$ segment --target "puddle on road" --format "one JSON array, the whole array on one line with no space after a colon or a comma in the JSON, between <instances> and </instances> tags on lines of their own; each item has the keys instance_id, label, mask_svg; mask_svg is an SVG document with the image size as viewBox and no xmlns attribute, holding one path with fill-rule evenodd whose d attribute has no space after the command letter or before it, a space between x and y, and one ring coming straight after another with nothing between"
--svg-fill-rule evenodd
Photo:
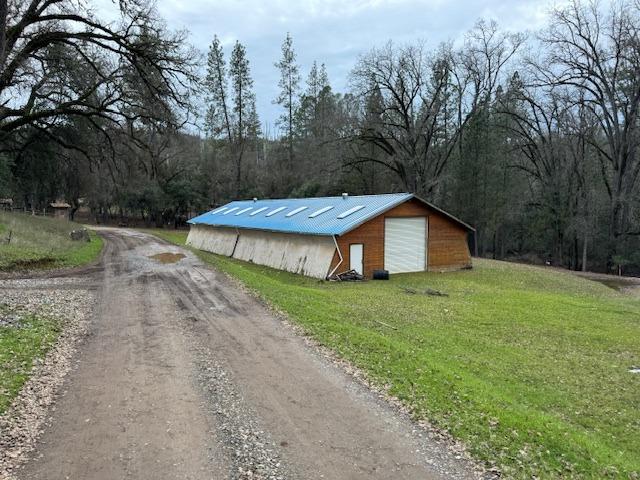
<instances>
[{"instance_id":1,"label":"puddle on road","mask_svg":"<svg viewBox=\"0 0 640 480\"><path fill-rule=\"evenodd\" d=\"M161 263L166 264L175 263L186 257L186 255L179 253L164 252L158 254L152 255L148 257Z\"/></svg>"}]
</instances>

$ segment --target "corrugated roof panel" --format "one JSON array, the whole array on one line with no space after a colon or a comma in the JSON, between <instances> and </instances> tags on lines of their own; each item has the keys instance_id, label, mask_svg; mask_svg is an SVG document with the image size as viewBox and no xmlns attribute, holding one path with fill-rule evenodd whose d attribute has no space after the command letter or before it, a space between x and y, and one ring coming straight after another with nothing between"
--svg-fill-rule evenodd
<instances>
[{"instance_id":1,"label":"corrugated roof panel","mask_svg":"<svg viewBox=\"0 0 640 480\"><path fill-rule=\"evenodd\" d=\"M405 193L378 195L292 199L277 199L234 201L224 207L235 211L250 207L256 209L245 215L216 215L211 212L196 217L188 222L195 224L203 224L226 227L265 230L282 232L321 235L341 235L383 212L412 198L413 194ZM290 213L302 207L308 207L310 214L299 215L275 214L284 211ZM337 218L359 206L363 207L342 218Z\"/></svg>"}]
</instances>

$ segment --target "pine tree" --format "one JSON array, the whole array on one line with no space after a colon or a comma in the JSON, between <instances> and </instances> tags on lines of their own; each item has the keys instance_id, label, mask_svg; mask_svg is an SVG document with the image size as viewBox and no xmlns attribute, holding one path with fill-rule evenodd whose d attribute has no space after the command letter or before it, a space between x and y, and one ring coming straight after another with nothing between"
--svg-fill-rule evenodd
<instances>
[{"instance_id":1,"label":"pine tree","mask_svg":"<svg viewBox=\"0 0 640 480\"><path fill-rule=\"evenodd\" d=\"M209 104L206 117L206 127L213 137L217 137L223 133L231 144L232 137L230 117L227 102L227 93L228 85L226 65L221 43L216 35L210 47L207 60L207 70L205 80L205 85L207 89L207 100Z\"/></svg>"},{"instance_id":2,"label":"pine tree","mask_svg":"<svg viewBox=\"0 0 640 480\"><path fill-rule=\"evenodd\" d=\"M280 70L280 79L278 85L281 90L275 102L283 107L285 111L279 119L278 123L285 126L287 132L288 154L288 158L290 165L293 161L293 139L294 121L298 100L300 77L298 65L296 63L296 56L291 35L288 33L282 45L282 59L274 65Z\"/></svg>"},{"instance_id":3,"label":"pine tree","mask_svg":"<svg viewBox=\"0 0 640 480\"><path fill-rule=\"evenodd\" d=\"M255 103L255 94L253 90L253 81L250 74L249 62L246 55L246 48L236 40L231 56L229 70L232 92L232 98L234 119L233 123L234 139L234 151L236 194L239 193L242 181L243 163L245 152L251 141L255 140L259 126Z\"/></svg>"},{"instance_id":4,"label":"pine tree","mask_svg":"<svg viewBox=\"0 0 640 480\"><path fill-rule=\"evenodd\" d=\"M317 84L319 90L316 105L316 121L317 135L324 140L324 139L328 133L328 128L329 118L331 118L335 105L335 97L330 86L327 71L324 63L322 63L319 70Z\"/></svg>"},{"instance_id":5,"label":"pine tree","mask_svg":"<svg viewBox=\"0 0 640 480\"><path fill-rule=\"evenodd\" d=\"M319 67L314 60L306 81L307 87L304 93L301 97L295 123L297 128L296 129L301 137L313 137L315 143L321 142L327 132L327 119L335 103L335 99L332 93L324 63Z\"/></svg>"},{"instance_id":6,"label":"pine tree","mask_svg":"<svg viewBox=\"0 0 640 480\"><path fill-rule=\"evenodd\" d=\"M231 163L235 187L235 196L240 193L243 180L243 164L246 151L251 145L256 143L260 128L256 108L256 103L249 63L246 53L246 48L237 40L232 50L228 67L225 61L222 47L216 35L213 41L208 55L207 70L205 81L209 105L206 120L206 126L213 138L224 139L220 152L226 160Z\"/></svg>"},{"instance_id":7,"label":"pine tree","mask_svg":"<svg viewBox=\"0 0 640 480\"><path fill-rule=\"evenodd\" d=\"M306 82L307 88L300 97L299 104L295 114L294 123L297 136L301 139L309 138L313 136L317 109L318 97L320 89L318 83L318 71L317 62L314 61L308 75Z\"/></svg>"},{"instance_id":8,"label":"pine tree","mask_svg":"<svg viewBox=\"0 0 640 480\"><path fill-rule=\"evenodd\" d=\"M318 97L321 89L319 79L319 72L316 60L314 60L307 79L307 89L305 93L306 96L311 98L315 101Z\"/></svg>"},{"instance_id":9,"label":"pine tree","mask_svg":"<svg viewBox=\"0 0 640 480\"><path fill-rule=\"evenodd\" d=\"M246 56L246 50L244 46L237 41L231 55L229 70L232 88L232 94L233 110L235 117L235 122L237 142L242 143L243 141L255 127L251 122L255 122L255 118L251 118L255 113L255 95L253 91L253 81L250 74L249 62Z\"/></svg>"}]
</instances>

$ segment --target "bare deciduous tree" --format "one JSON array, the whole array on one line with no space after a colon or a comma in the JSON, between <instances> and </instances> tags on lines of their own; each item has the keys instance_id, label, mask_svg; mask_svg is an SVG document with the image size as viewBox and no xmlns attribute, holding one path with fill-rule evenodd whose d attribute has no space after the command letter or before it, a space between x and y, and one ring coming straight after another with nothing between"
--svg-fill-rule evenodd
<instances>
[{"instance_id":1,"label":"bare deciduous tree","mask_svg":"<svg viewBox=\"0 0 640 480\"><path fill-rule=\"evenodd\" d=\"M130 98L122 85L127 67L139 73L138 78L147 84L148 92L167 102L172 102L183 114L190 111L189 94L194 76L194 54L184 47L185 33L169 33L149 5L121 1L120 19L112 24L95 18L87 4L71 0L8 0L0 10L0 61L0 132L10 132L27 125L49 127L69 116L118 121L124 118L134 122L142 116L152 118L155 114L154 110L141 112L134 98ZM67 68L71 64L85 73L83 81L68 82Z\"/></svg>"},{"instance_id":2,"label":"bare deciduous tree","mask_svg":"<svg viewBox=\"0 0 640 480\"><path fill-rule=\"evenodd\" d=\"M574 1L568 6L554 11L551 25L540 37L546 49L541 62L532 63L540 84L563 87L591 111L599 123L600 132L587 140L598 151L601 162L602 177L609 197L609 264L611 268L621 240L627 235L640 235L632 221L634 204L638 203L637 192L640 173L640 4L629 2L612 4L608 12L604 13L596 2L584 3Z\"/></svg>"},{"instance_id":3,"label":"bare deciduous tree","mask_svg":"<svg viewBox=\"0 0 640 480\"><path fill-rule=\"evenodd\" d=\"M371 142L384 152L385 157L361 155L348 161L350 165L366 162L375 162L396 173L404 189L429 196L435 192L448 162L456 146L460 146L460 140L465 126L480 108L486 108L505 66L522 44L524 37L499 32L497 25L480 21L469 34L463 50L455 53L448 45L443 45L435 55L428 55L423 45L396 47L390 43L361 57L352 74L352 83L357 93L364 99L377 90L382 98L381 124L379 129L363 131L358 137L358 141Z\"/></svg>"}]
</instances>

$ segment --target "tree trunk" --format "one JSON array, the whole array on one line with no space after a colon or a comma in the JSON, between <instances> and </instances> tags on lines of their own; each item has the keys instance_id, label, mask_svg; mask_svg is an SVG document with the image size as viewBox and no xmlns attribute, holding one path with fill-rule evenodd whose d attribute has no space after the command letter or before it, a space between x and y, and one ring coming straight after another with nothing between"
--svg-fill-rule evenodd
<instances>
[{"instance_id":1,"label":"tree trunk","mask_svg":"<svg viewBox=\"0 0 640 480\"><path fill-rule=\"evenodd\" d=\"M478 257L478 231L475 231L473 234L474 248L474 256L477 257Z\"/></svg>"},{"instance_id":2,"label":"tree trunk","mask_svg":"<svg viewBox=\"0 0 640 480\"><path fill-rule=\"evenodd\" d=\"M5 54L6 46L6 33L7 21L8 7L7 0L0 0L0 67L4 67Z\"/></svg>"},{"instance_id":3,"label":"tree trunk","mask_svg":"<svg viewBox=\"0 0 640 480\"><path fill-rule=\"evenodd\" d=\"M497 232L494 230L492 242L493 243L492 250L492 257L494 260L498 257L496 257L497 245Z\"/></svg>"},{"instance_id":4,"label":"tree trunk","mask_svg":"<svg viewBox=\"0 0 640 480\"><path fill-rule=\"evenodd\" d=\"M582 271L585 272L587 271L587 263L588 243L588 237L589 236L585 235L583 243L582 256Z\"/></svg>"},{"instance_id":5,"label":"tree trunk","mask_svg":"<svg viewBox=\"0 0 640 480\"><path fill-rule=\"evenodd\" d=\"M611 208L609 222L610 222L609 229L609 241L607 247L607 251L606 264L607 272L611 272L615 266L613 259L617 252L617 225L619 213L619 200L614 196L611 201Z\"/></svg>"},{"instance_id":6,"label":"tree trunk","mask_svg":"<svg viewBox=\"0 0 640 480\"><path fill-rule=\"evenodd\" d=\"M564 250L563 246L564 248L563 242L564 244L563 234L560 232L558 232L557 243L557 249L556 258L557 256L556 265L559 266L564 266L563 260Z\"/></svg>"}]
</instances>

